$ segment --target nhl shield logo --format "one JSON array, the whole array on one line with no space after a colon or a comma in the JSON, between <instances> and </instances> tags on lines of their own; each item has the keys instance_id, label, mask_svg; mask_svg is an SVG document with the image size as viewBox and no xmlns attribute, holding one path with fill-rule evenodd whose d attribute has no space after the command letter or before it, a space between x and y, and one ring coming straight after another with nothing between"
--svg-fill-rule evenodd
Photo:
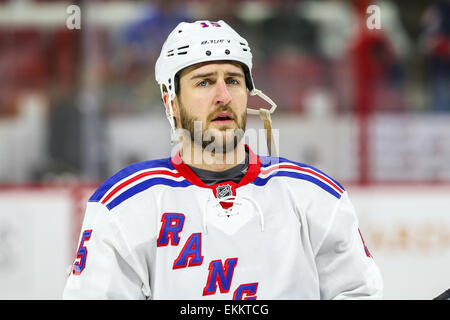
<instances>
[{"instance_id":1,"label":"nhl shield logo","mask_svg":"<svg viewBox=\"0 0 450 320\"><path fill-rule=\"evenodd\" d=\"M227 185L221 185L216 188L216 190L217 198L220 199L230 196L232 196L232 190L230 185L226 184Z\"/></svg>"}]
</instances>

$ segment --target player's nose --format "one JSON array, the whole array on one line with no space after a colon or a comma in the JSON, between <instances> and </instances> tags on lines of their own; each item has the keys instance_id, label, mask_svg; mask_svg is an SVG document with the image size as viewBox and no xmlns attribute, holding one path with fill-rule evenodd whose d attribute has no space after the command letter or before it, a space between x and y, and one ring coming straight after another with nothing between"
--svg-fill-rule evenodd
<instances>
[{"instance_id":1,"label":"player's nose","mask_svg":"<svg viewBox=\"0 0 450 320\"><path fill-rule=\"evenodd\" d=\"M228 89L224 79L219 79L217 82L216 87L215 104L222 105L227 105L232 99L232 97Z\"/></svg>"}]
</instances>

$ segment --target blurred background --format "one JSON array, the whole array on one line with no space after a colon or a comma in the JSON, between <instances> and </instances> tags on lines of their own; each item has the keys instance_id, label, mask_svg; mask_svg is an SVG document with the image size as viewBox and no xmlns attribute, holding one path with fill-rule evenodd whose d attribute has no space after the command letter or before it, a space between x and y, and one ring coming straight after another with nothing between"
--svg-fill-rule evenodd
<instances>
[{"instance_id":1,"label":"blurred background","mask_svg":"<svg viewBox=\"0 0 450 320\"><path fill-rule=\"evenodd\" d=\"M383 275L385 283L385 299L431 299L450 287L450 94L450 1L265 0L63 1L25 0L17 1L0 0L0 299L59 299L71 264L74 260L86 201L101 181L130 163L170 156L169 128L154 76L154 65L166 36L181 21L224 20L248 40L254 56L253 76L257 87L279 104L276 113L272 115L273 125L277 130L280 156L315 166L344 184L357 210L363 236ZM80 29L69 29L66 23L73 12L67 10L70 5L79 5L81 17ZM375 17L366 8L375 4L379 10L380 29L370 29L367 22ZM264 128L256 116L248 119L248 128ZM266 152L263 140L254 147L260 155ZM255 106L262 100L249 100Z\"/></svg>"}]
</instances>

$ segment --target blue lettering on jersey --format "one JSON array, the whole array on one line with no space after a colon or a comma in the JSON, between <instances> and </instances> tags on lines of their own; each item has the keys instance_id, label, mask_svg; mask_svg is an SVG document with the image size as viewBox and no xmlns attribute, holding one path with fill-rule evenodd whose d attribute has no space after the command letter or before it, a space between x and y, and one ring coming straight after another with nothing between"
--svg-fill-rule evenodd
<instances>
[{"instance_id":1,"label":"blue lettering on jersey","mask_svg":"<svg viewBox=\"0 0 450 320\"><path fill-rule=\"evenodd\" d=\"M233 300L256 300L256 294L258 286L258 285L257 281L256 283L243 284L238 287L235 291L233 296Z\"/></svg>"},{"instance_id":2,"label":"blue lettering on jersey","mask_svg":"<svg viewBox=\"0 0 450 320\"><path fill-rule=\"evenodd\" d=\"M181 251L178 257L174 262L173 269L186 268L187 266L191 267L201 265L203 261L203 257L201 254L201 233L195 233L190 236L185 245Z\"/></svg>"},{"instance_id":3,"label":"blue lettering on jersey","mask_svg":"<svg viewBox=\"0 0 450 320\"><path fill-rule=\"evenodd\" d=\"M225 268L223 265L221 260L215 260L210 262L209 269L209 273L206 285L203 291L203 296L208 295L212 295L216 293L218 283L221 294L222 293L227 293L230 289L234 271L238 260L238 258L230 258L225 261Z\"/></svg>"},{"instance_id":4,"label":"blue lettering on jersey","mask_svg":"<svg viewBox=\"0 0 450 320\"><path fill-rule=\"evenodd\" d=\"M170 238L171 245L175 246L179 244L180 240L179 233L182 231L185 219L184 214L178 213L164 213L161 219L162 223L161 229L157 241L157 247L166 246L169 244L169 240Z\"/></svg>"}]
</instances>

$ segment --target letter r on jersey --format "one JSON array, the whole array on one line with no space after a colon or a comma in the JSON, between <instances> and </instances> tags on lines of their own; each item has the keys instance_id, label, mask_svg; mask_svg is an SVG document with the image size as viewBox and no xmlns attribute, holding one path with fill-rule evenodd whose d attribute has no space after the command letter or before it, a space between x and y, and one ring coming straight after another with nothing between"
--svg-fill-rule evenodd
<instances>
[{"instance_id":1,"label":"letter r on jersey","mask_svg":"<svg viewBox=\"0 0 450 320\"><path fill-rule=\"evenodd\" d=\"M225 268L222 264L222 260L215 260L210 262L209 269L209 273L206 285L203 291L203 296L208 295L212 295L216 293L218 283L221 294L222 293L227 293L230 289L234 271L238 260L238 258L230 258L225 261Z\"/></svg>"},{"instance_id":2,"label":"letter r on jersey","mask_svg":"<svg viewBox=\"0 0 450 320\"><path fill-rule=\"evenodd\" d=\"M180 240L179 233L182 231L185 219L184 214L178 213L164 213L161 219L162 223L161 229L157 241L157 246L159 247L168 245L170 239L171 245L175 246L179 244Z\"/></svg>"}]
</instances>

